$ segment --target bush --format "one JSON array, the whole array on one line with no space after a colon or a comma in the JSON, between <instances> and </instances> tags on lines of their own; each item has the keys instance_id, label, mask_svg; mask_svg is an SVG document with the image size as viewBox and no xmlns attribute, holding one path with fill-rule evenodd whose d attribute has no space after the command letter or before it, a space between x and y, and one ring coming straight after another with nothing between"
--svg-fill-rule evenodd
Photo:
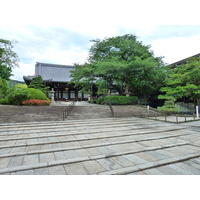
<instances>
[{"instance_id":1,"label":"bush","mask_svg":"<svg viewBox=\"0 0 200 200\"><path fill-rule=\"evenodd\" d=\"M49 105L50 104L50 100L42 100L32 99L28 99L24 101L23 100L22 105L26 105L31 106L33 105L38 106L42 106Z\"/></svg>"},{"instance_id":2,"label":"bush","mask_svg":"<svg viewBox=\"0 0 200 200\"><path fill-rule=\"evenodd\" d=\"M97 100L97 103L102 104L106 103L106 104L110 102L113 105L130 105L137 104L138 102L138 97L134 96L129 96L131 97L127 96L106 96L108 97L104 97Z\"/></svg>"},{"instance_id":3,"label":"bush","mask_svg":"<svg viewBox=\"0 0 200 200\"><path fill-rule=\"evenodd\" d=\"M88 103L91 103L96 104L97 100L88 100Z\"/></svg>"},{"instance_id":4,"label":"bush","mask_svg":"<svg viewBox=\"0 0 200 200\"><path fill-rule=\"evenodd\" d=\"M0 104L5 104L3 105L9 104L9 100L6 98L4 99L0 99Z\"/></svg>"},{"instance_id":5,"label":"bush","mask_svg":"<svg viewBox=\"0 0 200 200\"><path fill-rule=\"evenodd\" d=\"M105 97L102 97L98 99L96 101L97 104L105 104Z\"/></svg>"},{"instance_id":6,"label":"bush","mask_svg":"<svg viewBox=\"0 0 200 200\"><path fill-rule=\"evenodd\" d=\"M22 105L22 101L24 101L28 99L33 99L44 100L48 100L48 99L44 93L39 90L33 88L29 88L17 89L12 88L10 91L10 94L8 96L8 100L10 104L18 105Z\"/></svg>"},{"instance_id":7,"label":"bush","mask_svg":"<svg viewBox=\"0 0 200 200\"><path fill-rule=\"evenodd\" d=\"M27 90L28 92L28 98L26 99L33 99L44 100L48 100L48 98L46 96L41 90L32 88L28 88L23 90Z\"/></svg>"},{"instance_id":8,"label":"bush","mask_svg":"<svg viewBox=\"0 0 200 200\"><path fill-rule=\"evenodd\" d=\"M9 88L8 85L8 81L5 80L0 77L0 99L2 99L6 98Z\"/></svg>"},{"instance_id":9,"label":"bush","mask_svg":"<svg viewBox=\"0 0 200 200\"><path fill-rule=\"evenodd\" d=\"M166 115L170 115L178 112L180 110L175 106L174 101L174 99L172 98L168 98L168 100L166 100L163 106L159 108L158 108L161 113Z\"/></svg>"}]
</instances>

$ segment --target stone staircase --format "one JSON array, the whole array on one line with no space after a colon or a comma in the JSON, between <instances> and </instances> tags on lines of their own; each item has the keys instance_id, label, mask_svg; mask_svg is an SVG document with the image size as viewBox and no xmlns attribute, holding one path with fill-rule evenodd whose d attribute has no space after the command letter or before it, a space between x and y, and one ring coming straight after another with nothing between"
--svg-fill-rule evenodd
<instances>
[{"instance_id":1,"label":"stone staircase","mask_svg":"<svg viewBox=\"0 0 200 200\"><path fill-rule=\"evenodd\" d=\"M101 105L95 105L93 106L75 106L71 113L70 114L67 118L68 119L87 119L104 118L110 118L112 117L111 112L109 106Z\"/></svg>"},{"instance_id":2,"label":"stone staircase","mask_svg":"<svg viewBox=\"0 0 200 200\"><path fill-rule=\"evenodd\" d=\"M130 105L126 106L126 105L124 106L113 106L114 114L115 117L144 117L149 116L149 117L159 113L158 111L151 109L149 110L149 114L146 107L144 106L134 105Z\"/></svg>"},{"instance_id":3,"label":"stone staircase","mask_svg":"<svg viewBox=\"0 0 200 200\"><path fill-rule=\"evenodd\" d=\"M1 105L0 108L0 123L24 122L29 122L52 121L62 121L63 119L63 112L66 107L67 106L23 106ZM111 111L108 105L96 105L94 104L90 105L86 104L85 106L80 106L77 102L78 105L74 107L69 116L67 116L66 120L79 119L89 119L108 118L112 118L112 117ZM122 117L132 117L134 116L139 117L147 115L147 109L144 107L132 105L128 105L130 106L113 106L114 114L115 118ZM150 116L154 116L155 111L150 111Z\"/></svg>"},{"instance_id":4,"label":"stone staircase","mask_svg":"<svg viewBox=\"0 0 200 200\"><path fill-rule=\"evenodd\" d=\"M105 118L112 118L111 110L110 109L108 105L94 105L92 106L75 106L71 113L70 114L66 119L86 119ZM112 106L113 108L114 113L114 117L118 118L123 117L143 117L147 116L147 114L150 116L154 116L155 113L159 113L150 109L149 114L147 112L147 108L146 107L131 105L127 105L129 106Z\"/></svg>"},{"instance_id":5,"label":"stone staircase","mask_svg":"<svg viewBox=\"0 0 200 200\"><path fill-rule=\"evenodd\" d=\"M193 130L185 131L185 126L179 126L161 122L132 117L116 118L90 119L42 122L0 123L0 175L85 175L89 174L93 175L98 174L154 174L200 174L199 130ZM180 169L172 164L182 164L182 162L187 161L183 166L186 170ZM198 124L195 128L199 128Z\"/></svg>"},{"instance_id":6,"label":"stone staircase","mask_svg":"<svg viewBox=\"0 0 200 200\"><path fill-rule=\"evenodd\" d=\"M178 108L180 113L191 113L189 114L194 113L195 113L195 108L194 104L190 103L179 102L175 102L177 103L175 104L177 108Z\"/></svg>"}]
</instances>

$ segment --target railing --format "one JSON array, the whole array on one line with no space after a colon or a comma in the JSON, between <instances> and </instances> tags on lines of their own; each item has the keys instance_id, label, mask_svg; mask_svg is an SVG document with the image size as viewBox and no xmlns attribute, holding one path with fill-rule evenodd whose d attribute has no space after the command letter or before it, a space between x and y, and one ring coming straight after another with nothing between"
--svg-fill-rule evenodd
<instances>
[{"instance_id":1,"label":"railing","mask_svg":"<svg viewBox=\"0 0 200 200\"><path fill-rule=\"evenodd\" d=\"M70 112L71 112L75 105L75 101L72 101L66 108L63 112L63 122L68 115L69 117Z\"/></svg>"},{"instance_id":2,"label":"railing","mask_svg":"<svg viewBox=\"0 0 200 200\"><path fill-rule=\"evenodd\" d=\"M147 113L145 116L141 116L141 117L150 118L148 119L153 119L161 121L169 122L178 123L197 120L200 118L197 118L195 114L191 115L183 114L185 115L181 114L171 115L170 116L166 115L160 115L156 114L153 116L149 116Z\"/></svg>"},{"instance_id":3,"label":"railing","mask_svg":"<svg viewBox=\"0 0 200 200\"><path fill-rule=\"evenodd\" d=\"M111 111L112 116L114 119L114 112L111 102L108 103L108 104Z\"/></svg>"}]
</instances>

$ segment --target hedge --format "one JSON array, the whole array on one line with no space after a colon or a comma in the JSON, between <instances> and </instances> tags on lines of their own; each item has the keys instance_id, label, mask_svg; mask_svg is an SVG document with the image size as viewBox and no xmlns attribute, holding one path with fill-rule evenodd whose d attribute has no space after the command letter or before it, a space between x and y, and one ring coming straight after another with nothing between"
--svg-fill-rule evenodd
<instances>
[{"instance_id":1,"label":"hedge","mask_svg":"<svg viewBox=\"0 0 200 200\"><path fill-rule=\"evenodd\" d=\"M7 98L9 103L9 104L18 105L22 105L22 101L24 101L28 99L33 99L44 100L48 100L48 99L45 94L41 91L37 89L31 88L24 88L22 89L13 89L10 93Z\"/></svg>"},{"instance_id":2,"label":"hedge","mask_svg":"<svg viewBox=\"0 0 200 200\"><path fill-rule=\"evenodd\" d=\"M98 99L96 103L101 104L108 104L109 102L113 105L133 105L138 103L138 97L136 96L105 96L107 97L103 97L99 99Z\"/></svg>"}]
</instances>

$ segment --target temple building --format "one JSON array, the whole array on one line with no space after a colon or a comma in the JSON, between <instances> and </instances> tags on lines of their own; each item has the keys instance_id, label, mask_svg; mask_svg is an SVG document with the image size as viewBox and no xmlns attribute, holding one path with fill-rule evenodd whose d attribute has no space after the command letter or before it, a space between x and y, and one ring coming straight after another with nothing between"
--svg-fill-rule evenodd
<instances>
[{"instance_id":1,"label":"temple building","mask_svg":"<svg viewBox=\"0 0 200 200\"><path fill-rule=\"evenodd\" d=\"M35 66L35 75L31 76L23 76L23 78L26 84L29 85L31 81L32 81L34 77L41 76L43 79L45 86L49 86L50 90L54 89L55 93L55 100L58 101L82 100L87 100L87 95L79 92L80 88L82 87L75 87L74 84L69 84L70 80L71 80L70 76L71 72L69 71L73 70L74 66L68 65L61 65L53 64L41 63L37 62Z\"/></svg>"}]
</instances>

